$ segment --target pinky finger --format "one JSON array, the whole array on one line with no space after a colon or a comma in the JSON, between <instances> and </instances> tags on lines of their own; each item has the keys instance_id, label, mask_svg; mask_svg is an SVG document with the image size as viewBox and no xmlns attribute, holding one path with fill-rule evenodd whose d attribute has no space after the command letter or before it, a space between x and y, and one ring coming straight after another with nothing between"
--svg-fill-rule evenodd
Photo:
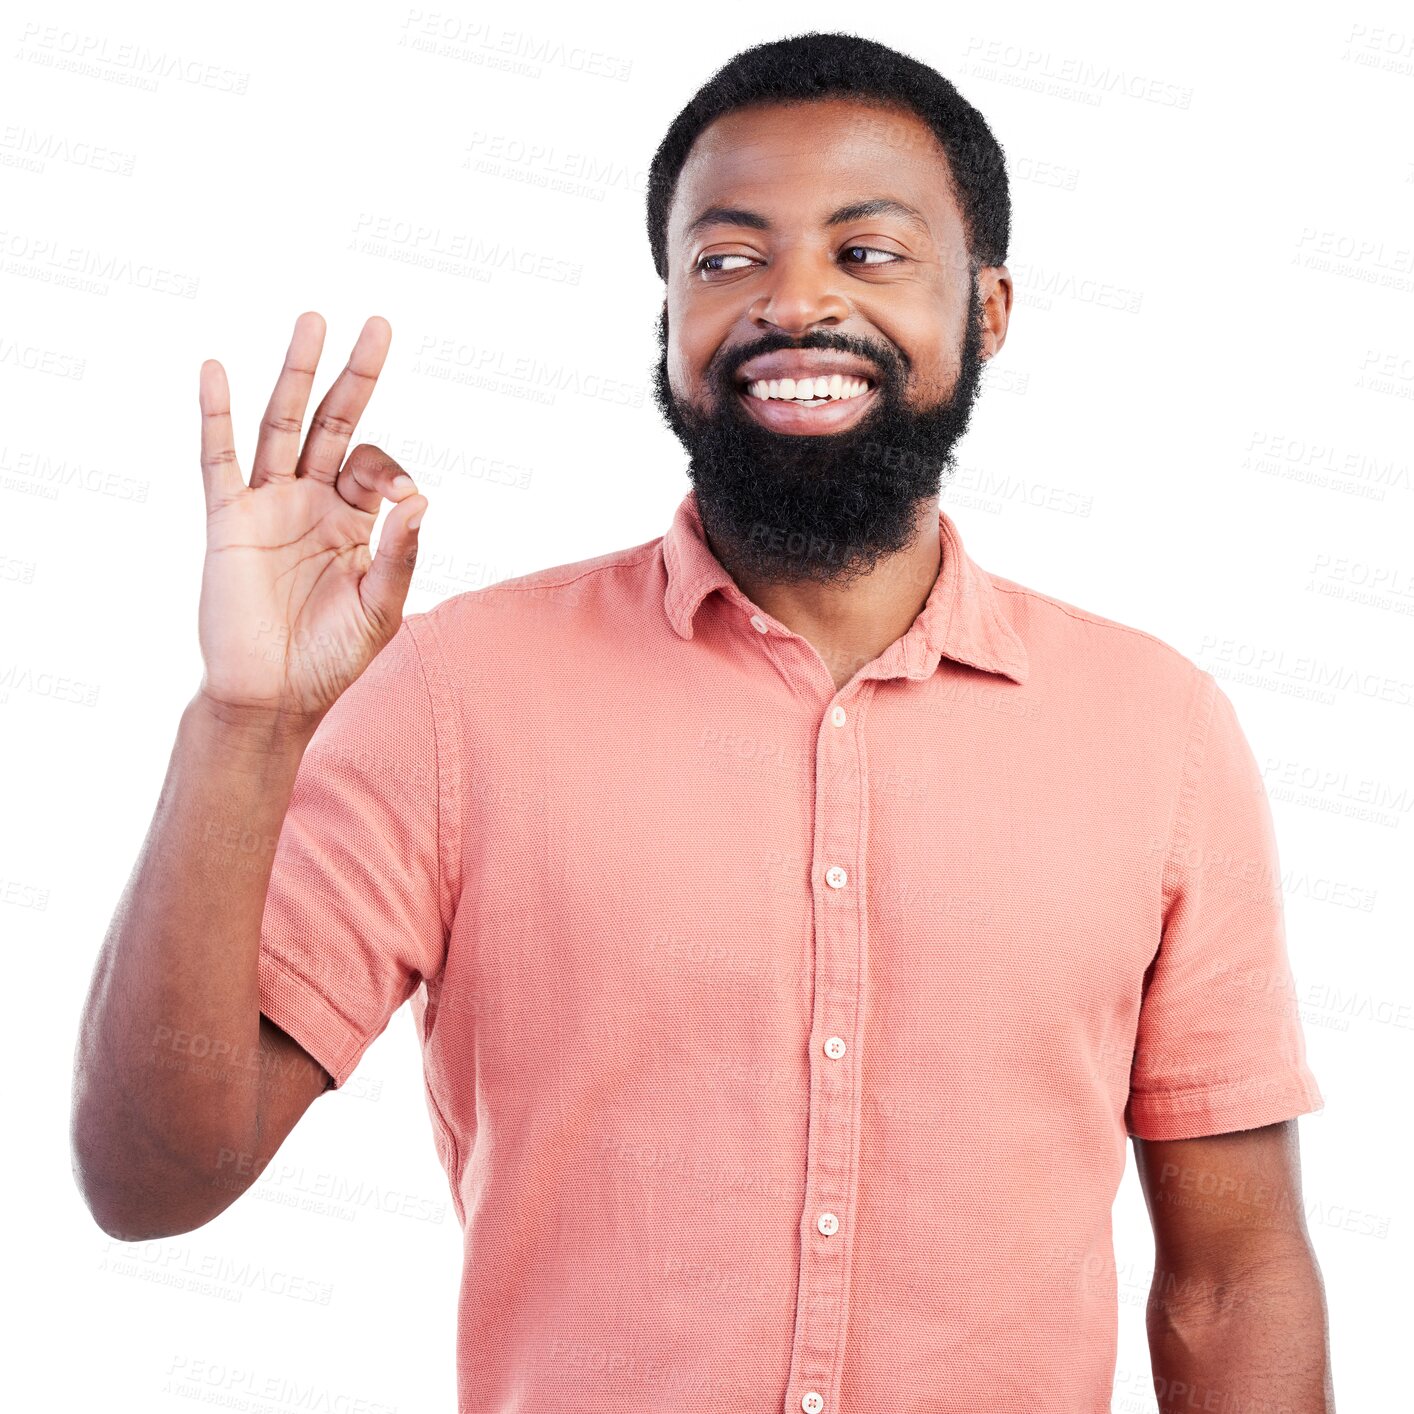
<instances>
[{"instance_id":1,"label":"pinky finger","mask_svg":"<svg viewBox=\"0 0 1414 1414\"><path fill-rule=\"evenodd\" d=\"M201 414L201 464L208 513L246 488L235 451L231 417L229 391L225 370L216 359L208 359L201 365L199 395Z\"/></svg>"}]
</instances>

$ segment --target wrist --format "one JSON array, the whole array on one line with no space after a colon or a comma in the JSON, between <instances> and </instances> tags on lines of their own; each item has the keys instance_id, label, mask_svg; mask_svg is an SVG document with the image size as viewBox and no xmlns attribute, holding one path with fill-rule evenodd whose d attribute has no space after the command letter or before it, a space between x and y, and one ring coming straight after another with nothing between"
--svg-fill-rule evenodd
<instances>
[{"instance_id":1,"label":"wrist","mask_svg":"<svg viewBox=\"0 0 1414 1414\"><path fill-rule=\"evenodd\" d=\"M258 757L279 757L302 754L325 714L300 712L277 707L244 706L224 702L208 694L201 686L187 705L183 720L210 745L236 754Z\"/></svg>"}]
</instances>

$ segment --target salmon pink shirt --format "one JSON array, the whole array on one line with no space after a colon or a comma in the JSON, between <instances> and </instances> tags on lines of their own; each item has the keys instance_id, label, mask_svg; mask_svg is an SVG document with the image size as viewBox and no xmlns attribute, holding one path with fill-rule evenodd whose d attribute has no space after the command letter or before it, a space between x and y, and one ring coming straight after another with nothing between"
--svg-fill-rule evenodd
<instances>
[{"instance_id":1,"label":"salmon pink shirt","mask_svg":"<svg viewBox=\"0 0 1414 1414\"><path fill-rule=\"evenodd\" d=\"M1165 1140L1252 1128L1320 1109L1289 973L1273 823L1258 766L1216 678L1162 640L978 568L940 508L941 570L911 628L838 689L815 647L746 597L712 554L690 490L663 537L463 594L413 615L322 721L304 756L277 849L258 958L261 1008L343 1084L406 1000L423 1048L427 1108L464 1240L456 1357L461 1414L1094 1414L1109 1410L1118 1332L1111 1213L1131 1136Z\"/></svg>"}]
</instances>

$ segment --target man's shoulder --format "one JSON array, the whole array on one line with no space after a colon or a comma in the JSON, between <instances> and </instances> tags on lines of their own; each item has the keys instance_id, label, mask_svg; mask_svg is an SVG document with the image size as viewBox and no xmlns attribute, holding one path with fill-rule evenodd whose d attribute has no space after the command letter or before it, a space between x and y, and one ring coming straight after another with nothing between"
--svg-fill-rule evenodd
<instances>
[{"instance_id":1,"label":"man's shoulder","mask_svg":"<svg viewBox=\"0 0 1414 1414\"><path fill-rule=\"evenodd\" d=\"M1166 691L1196 687L1205 671L1188 655L1157 633L1077 604L1005 576L983 570L997 596L998 606L1025 644L1030 658L1054 672L1070 671L1090 674L1121 673L1139 685L1149 684ZM1117 682L1101 678L1096 685L1114 687Z\"/></svg>"},{"instance_id":2,"label":"man's shoulder","mask_svg":"<svg viewBox=\"0 0 1414 1414\"><path fill-rule=\"evenodd\" d=\"M616 624L621 631L625 615L642 608L662 610L662 535L639 544L513 576L480 587L460 591L409 617L422 621L417 631L433 630L445 652L496 642L520 641L522 634L589 632L596 623Z\"/></svg>"}]
</instances>

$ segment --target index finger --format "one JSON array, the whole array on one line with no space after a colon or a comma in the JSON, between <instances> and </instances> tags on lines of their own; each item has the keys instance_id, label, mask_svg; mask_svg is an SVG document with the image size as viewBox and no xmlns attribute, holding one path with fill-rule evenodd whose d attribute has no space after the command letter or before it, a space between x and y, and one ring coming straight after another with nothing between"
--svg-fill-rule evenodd
<instances>
[{"instance_id":1,"label":"index finger","mask_svg":"<svg viewBox=\"0 0 1414 1414\"><path fill-rule=\"evenodd\" d=\"M371 396L386 357L391 337L391 326L380 316L372 316L365 322L346 366L316 409L295 472L296 477L307 476L332 484L336 477L352 434Z\"/></svg>"}]
</instances>

